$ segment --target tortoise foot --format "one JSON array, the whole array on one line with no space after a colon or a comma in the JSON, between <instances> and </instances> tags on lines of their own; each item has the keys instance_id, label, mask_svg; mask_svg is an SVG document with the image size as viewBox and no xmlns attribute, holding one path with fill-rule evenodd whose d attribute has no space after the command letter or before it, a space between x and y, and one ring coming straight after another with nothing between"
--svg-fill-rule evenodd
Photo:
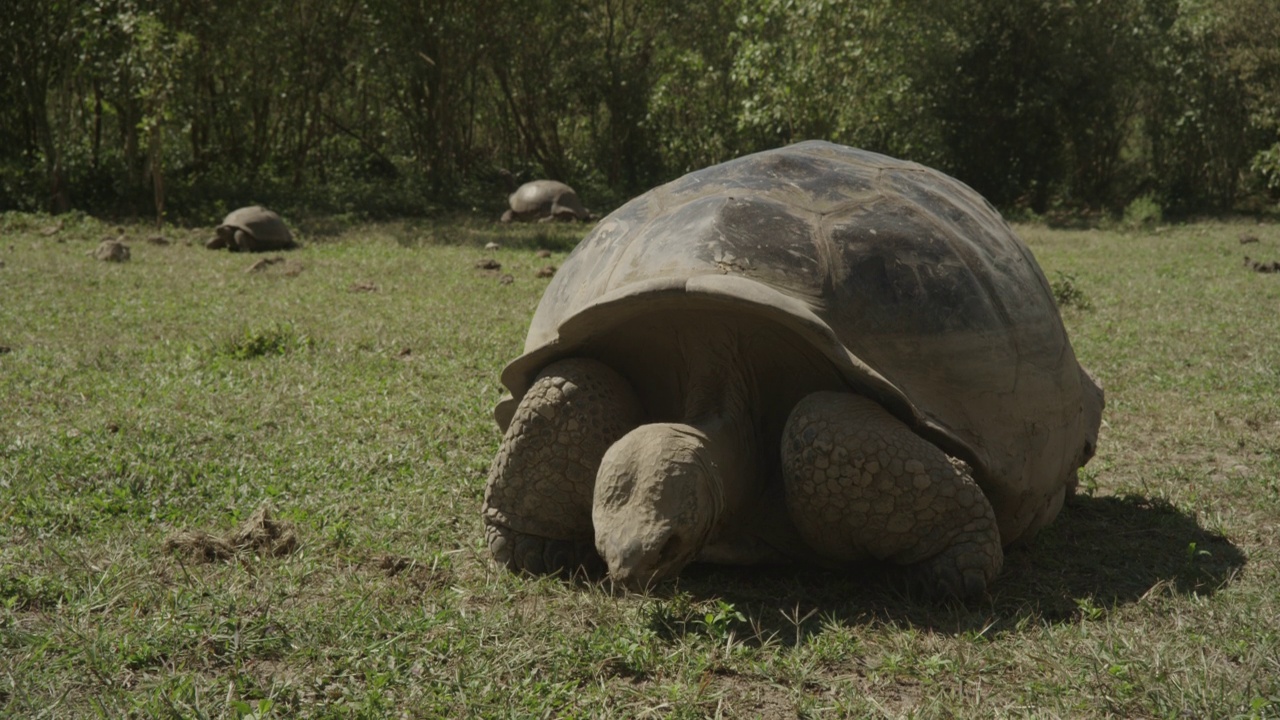
<instances>
[{"instance_id":1,"label":"tortoise foot","mask_svg":"<svg viewBox=\"0 0 1280 720\"><path fill-rule=\"evenodd\" d=\"M604 562L597 553L591 540L579 541L554 539L522 533L494 524L486 524L486 541L495 561L513 572L526 572L538 575L545 574L567 576L582 574L589 578L602 577L605 570Z\"/></svg>"},{"instance_id":2,"label":"tortoise foot","mask_svg":"<svg viewBox=\"0 0 1280 720\"><path fill-rule=\"evenodd\" d=\"M1003 554L996 529L992 526L973 533L971 537L965 537L953 543L940 553L924 561L905 567L904 571L910 589L930 599L938 601L952 600L967 601L978 599L985 595L989 583L999 571L1003 560Z\"/></svg>"},{"instance_id":3,"label":"tortoise foot","mask_svg":"<svg viewBox=\"0 0 1280 720\"><path fill-rule=\"evenodd\" d=\"M601 460L608 448L639 423L640 407L633 390L622 376L598 361L573 357L553 363L540 374L518 404L490 470L482 513L490 550L496 561L510 568L535 573L561 573L601 564L595 549L591 516L594 486Z\"/></svg>"}]
</instances>

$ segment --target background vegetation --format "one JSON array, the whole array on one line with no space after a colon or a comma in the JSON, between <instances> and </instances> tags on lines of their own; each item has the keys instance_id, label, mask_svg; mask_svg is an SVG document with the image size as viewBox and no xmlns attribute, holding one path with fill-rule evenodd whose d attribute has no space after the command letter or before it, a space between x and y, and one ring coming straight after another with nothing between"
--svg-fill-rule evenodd
<instances>
[{"instance_id":1,"label":"background vegetation","mask_svg":"<svg viewBox=\"0 0 1280 720\"><path fill-rule=\"evenodd\" d=\"M0 222L0 718L637 718L1280 718L1280 344L1276 340L1280 277L1242 266L1241 257L1280 259L1280 229L1274 225L1206 223L1100 231L1019 227L1050 278L1076 352L1106 386L1108 403L1097 452L1062 515L1030 544L1011 549L989 597L967 607L935 607L905 596L879 573L693 568L651 596L613 595L608 588L512 575L488 560L479 513L487 470L501 437L490 413L501 392L497 369L520 352L529 317L547 283L536 270L562 261L583 229L409 220L352 226L333 236L312 230L304 247L253 273L258 258L202 250L208 231L169 229L170 245L145 242L154 229L125 224L133 260L116 265L85 257L101 238L121 231L75 212L60 219L9 212ZM191 551L191 532L230 533L266 506L292 529L275 542L251 542L219 556ZM495 272L475 267L482 256L502 263Z\"/></svg>"},{"instance_id":2,"label":"background vegetation","mask_svg":"<svg viewBox=\"0 0 1280 720\"><path fill-rule=\"evenodd\" d=\"M255 199L288 211L347 212L362 216L427 215L451 207L494 209L504 198L498 170L570 181L597 210L696 167L801 139L824 138L921 161L959 176L1004 209L1033 212L1121 210L1137 198L1173 213L1247 207L1273 202L1280 189L1280 5L1270 0L469 0L9 0L0 32L0 208L167 216L202 221Z\"/></svg>"}]
</instances>

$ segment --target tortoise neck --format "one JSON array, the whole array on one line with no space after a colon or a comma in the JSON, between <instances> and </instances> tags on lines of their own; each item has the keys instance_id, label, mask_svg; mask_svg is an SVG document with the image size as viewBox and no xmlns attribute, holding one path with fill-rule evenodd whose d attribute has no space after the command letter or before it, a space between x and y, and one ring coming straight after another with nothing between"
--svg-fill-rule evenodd
<instances>
[{"instance_id":1,"label":"tortoise neck","mask_svg":"<svg viewBox=\"0 0 1280 720\"><path fill-rule=\"evenodd\" d=\"M701 327L679 333L679 350L686 368L683 409L683 418L686 423L696 426L706 423L714 424L717 418L725 421L743 419L751 410L754 381L750 368L744 363L745 353L737 333L725 327L710 329Z\"/></svg>"},{"instance_id":2,"label":"tortoise neck","mask_svg":"<svg viewBox=\"0 0 1280 720\"><path fill-rule=\"evenodd\" d=\"M733 518L753 500L763 482L759 458L759 441L754 411L755 381L749 364L743 362L744 355L737 335L725 327L708 332L682 334L679 346L687 364L688 373L684 396L683 421L706 437L705 455L715 477L713 490L722 498L720 518Z\"/></svg>"}]
</instances>

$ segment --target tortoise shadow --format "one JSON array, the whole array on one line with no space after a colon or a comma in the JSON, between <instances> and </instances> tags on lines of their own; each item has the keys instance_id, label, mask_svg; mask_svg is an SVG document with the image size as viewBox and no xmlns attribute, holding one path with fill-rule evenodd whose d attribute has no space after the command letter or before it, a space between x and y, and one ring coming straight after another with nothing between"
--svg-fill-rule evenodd
<instances>
[{"instance_id":1,"label":"tortoise shadow","mask_svg":"<svg viewBox=\"0 0 1280 720\"><path fill-rule=\"evenodd\" d=\"M1246 562L1246 555L1225 537L1201 527L1195 515L1181 511L1164 500L1130 496L1078 496L1069 500L1060 517L1027 545L1006 549L1005 565L986 598L966 606L938 604L910 595L889 566L869 566L863 571L824 571L811 569L691 567L676 587L655 594L661 603L684 593L695 599L726 601L749 618L757 636L800 642L827 622L850 625L883 624L911 626L949 634L1010 632L1032 623L1062 623L1098 617L1109 609L1161 593L1177 596L1211 595L1232 582Z\"/></svg>"}]
</instances>

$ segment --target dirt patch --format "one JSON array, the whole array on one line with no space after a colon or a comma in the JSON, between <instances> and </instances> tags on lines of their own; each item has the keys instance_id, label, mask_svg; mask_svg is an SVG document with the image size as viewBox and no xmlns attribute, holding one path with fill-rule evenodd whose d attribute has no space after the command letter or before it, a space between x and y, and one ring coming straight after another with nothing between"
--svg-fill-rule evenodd
<instances>
[{"instance_id":1,"label":"dirt patch","mask_svg":"<svg viewBox=\"0 0 1280 720\"><path fill-rule=\"evenodd\" d=\"M759 682L753 678L746 678L731 674L722 676L708 683L721 696L716 703L717 714L724 716L751 717L764 719L777 718L794 718L799 716L794 700L786 689L775 684Z\"/></svg>"},{"instance_id":2,"label":"dirt patch","mask_svg":"<svg viewBox=\"0 0 1280 720\"><path fill-rule=\"evenodd\" d=\"M246 271L248 273L258 272L267 268L275 264L282 263L286 260L280 256L276 256L272 257L265 257L258 260L251 265Z\"/></svg>"},{"instance_id":3,"label":"dirt patch","mask_svg":"<svg viewBox=\"0 0 1280 720\"><path fill-rule=\"evenodd\" d=\"M392 577L411 565L413 561L409 558L387 554L383 554L375 557L375 563L380 570L383 570L388 577Z\"/></svg>"},{"instance_id":4,"label":"dirt patch","mask_svg":"<svg viewBox=\"0 0 1280 720\"><path fill-rule=\"evenodd\" d=\"M372 565L387 579L395 578L396 595L408 598L402 591L410 588L417 593L424 593L436 590L453 582L452 572L447 568L438 566L434 563L388 553L375 555L360 564L365 565Z\"/></svg>"},{"instance_id":5,"label":"dirt patch","mask_svg":"<svg viewBox=\"0 0 1280 720\"><path fill-rule=\"evenodd\" d=\"M280 267L280 274L289 277L295 277L301 273L304 268L302 264L289 260L281 256L272 256L270 257L264 257L256 261L246 269L246 273L254 273L266 271L275 265Z\"/></svg>"},{"instance_id":6,"label":"dirt patch","mask_svg":"<svg viewBox=\"0 0 1280 720\"><path fill-rule=\"evenodd\" d=\"M295 529L291 523L274 519L269 505L264 504L254 511L240 526L222 536L199 530L185 530L174 533L165 540L164 547L168 552L178 552L197 562L213 562L228 561L239 553L248 552L263 556L277 557L293 553L300 543Z\"/></svg>"}]
</instances>

